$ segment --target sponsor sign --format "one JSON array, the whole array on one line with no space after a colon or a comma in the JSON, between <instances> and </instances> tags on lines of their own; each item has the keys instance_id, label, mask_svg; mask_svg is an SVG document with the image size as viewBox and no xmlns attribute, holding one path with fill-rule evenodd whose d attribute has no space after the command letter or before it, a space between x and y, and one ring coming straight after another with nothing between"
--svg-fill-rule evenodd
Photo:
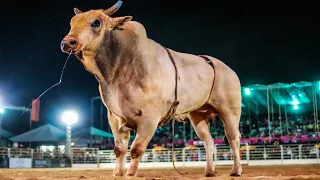
<instances>
[{"instance_id":1,"label":"sponsor sign","mask_svg":"<svg viewBox=\"0 0 320 180\"><path fill-rule=\"evenodd\" d=\"M9 158L9 168L32 168L32 159L30 158Z\"/></svg>"}]
</instances>

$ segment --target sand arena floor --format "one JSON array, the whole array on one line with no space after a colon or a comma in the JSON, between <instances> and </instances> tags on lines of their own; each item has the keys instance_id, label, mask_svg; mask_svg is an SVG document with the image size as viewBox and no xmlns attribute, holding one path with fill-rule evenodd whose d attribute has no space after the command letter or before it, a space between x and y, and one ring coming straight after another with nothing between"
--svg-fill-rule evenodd
<instances>
[{"instance_id":1,"label":"sand arena floor","mask_svg":"<svg viewBox=\"0 0 320 180\"><path fill-rule=\"evenodd\" d=\"M204 178L204 168L192 168L178 169L182 172L187 174L184 176L180 175L173 169L149 169L151 170L144 169L139 171L138 177L114 177L111 175L112 171L104 169L0 169L0 180L77 180L81 179L86 180L91 180L136 179L158 180L173 179L179 179L183 180L188 179L209 179L224 180L231 179L235 180L252 179L250 180L257 179L261 180L264 179L277 179L296 180L300 179L311 180L320 180L320 165L302 165L282 166L243 166L244 174L240 177L230 177L229 173L232 167L228 166L220 166L216 167L217 173L216 177L210 178Z\"/></svg>"}]
</instances>

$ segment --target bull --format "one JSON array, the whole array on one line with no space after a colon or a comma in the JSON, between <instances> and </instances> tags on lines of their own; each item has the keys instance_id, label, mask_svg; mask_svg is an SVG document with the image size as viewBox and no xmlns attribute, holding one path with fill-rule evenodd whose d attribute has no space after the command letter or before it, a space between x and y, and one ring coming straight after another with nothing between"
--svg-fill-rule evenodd
<instances>
[{"instance_id":1,"label":"bull","mask_svg":"<svg viewBox=\"0 0 320 180\"><path fill-rule=\"evenodd\" d=\"M224 124L225 133L232 151L234 161L230 176L240 176L242 172L239 153L240 141L239 123L241 112L241 86L238 76L231 68L221 61L208 55L197 55L179 52L165 47L151 39L147 35L145 27L141 23L132 20L133 16L111 17L120 7L123 2L119 1L114 5L106 10L100 9L83 12L74 7L74 15L71 19L69 32L63 39L61 43L61 50L66 53L72 53L80 60L86 70L97 78L99 85L99 90L103 103L107 107L109 123L114 137L114 150L116 161L113 176L136 176L140 159L144 152L156 129L166 123L171 118L182 119L189 118L197 135L204 143L206 154L205 176L215 176L215 166L213 160L213 154L214 142L209 130L209 124L208 117L218 115ZM127 172L125 172L125 159L131 129L136 129L136 136L130 148L131 161Z\"/></svg>"}]
</instances>

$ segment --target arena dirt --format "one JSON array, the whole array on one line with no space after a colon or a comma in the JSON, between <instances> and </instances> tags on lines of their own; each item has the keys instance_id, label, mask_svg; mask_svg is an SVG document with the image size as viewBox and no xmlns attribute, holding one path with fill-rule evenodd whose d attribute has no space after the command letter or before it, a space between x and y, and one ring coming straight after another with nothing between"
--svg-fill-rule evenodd
<instances>
[{"instance_id":1,"label":"arena dirt","mask_svg":"<svg viewBox=\"0 0 320 180\"><path fill-rule=\"evenodd\" d=\"M192 168L178 169L182 172L187 174L184 176L180 175L173 169L146 169L140 170L138 177L114 177L111 175L112 171L104 169L0 169L0 180L82 180L107 180L134 179L157 180L163 180L172 179L176 180L180 179L183 180L188 179L193 180L200 179L204 179L227 180L227 179L238 180L248 179L253 180L277 179L296 180L302 179L307 180L320 180L320 165L293 165L289 166L243 166L244 171L242 177L230 177L229 173L232 167L228 166L220 166L216 167L217 173L216 177L210 178L204 178L204 168Z\"/></svg>"}]
</instances>

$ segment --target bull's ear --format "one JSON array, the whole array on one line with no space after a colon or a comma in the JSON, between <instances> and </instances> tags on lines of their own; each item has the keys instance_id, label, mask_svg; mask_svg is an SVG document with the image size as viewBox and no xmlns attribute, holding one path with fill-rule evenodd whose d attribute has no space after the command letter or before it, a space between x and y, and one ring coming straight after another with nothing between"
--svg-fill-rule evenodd
<instances>
[{"instance_id":1,"label":"bull's ear","mask_svg":"<svg viewBox=\"0 0 320 180\"><path fill-rule=\"evenodd\" d=\"M114 24L112 28L120 28L127 22L131 21L133 17L131 16L122 16L124 17L119 17L113 18L114 22Z\"/></svg>"},{"instance_id":2,"label":"bull's ear","mask_svg":"<svg viewBox=\"0 0 320 180\"><path fill-rule=\"evenodd\" d=\"M79 14L84 13L82 11L77 8L74 8L74 12L76 15Z\"/></svg>"}]
</instances>

